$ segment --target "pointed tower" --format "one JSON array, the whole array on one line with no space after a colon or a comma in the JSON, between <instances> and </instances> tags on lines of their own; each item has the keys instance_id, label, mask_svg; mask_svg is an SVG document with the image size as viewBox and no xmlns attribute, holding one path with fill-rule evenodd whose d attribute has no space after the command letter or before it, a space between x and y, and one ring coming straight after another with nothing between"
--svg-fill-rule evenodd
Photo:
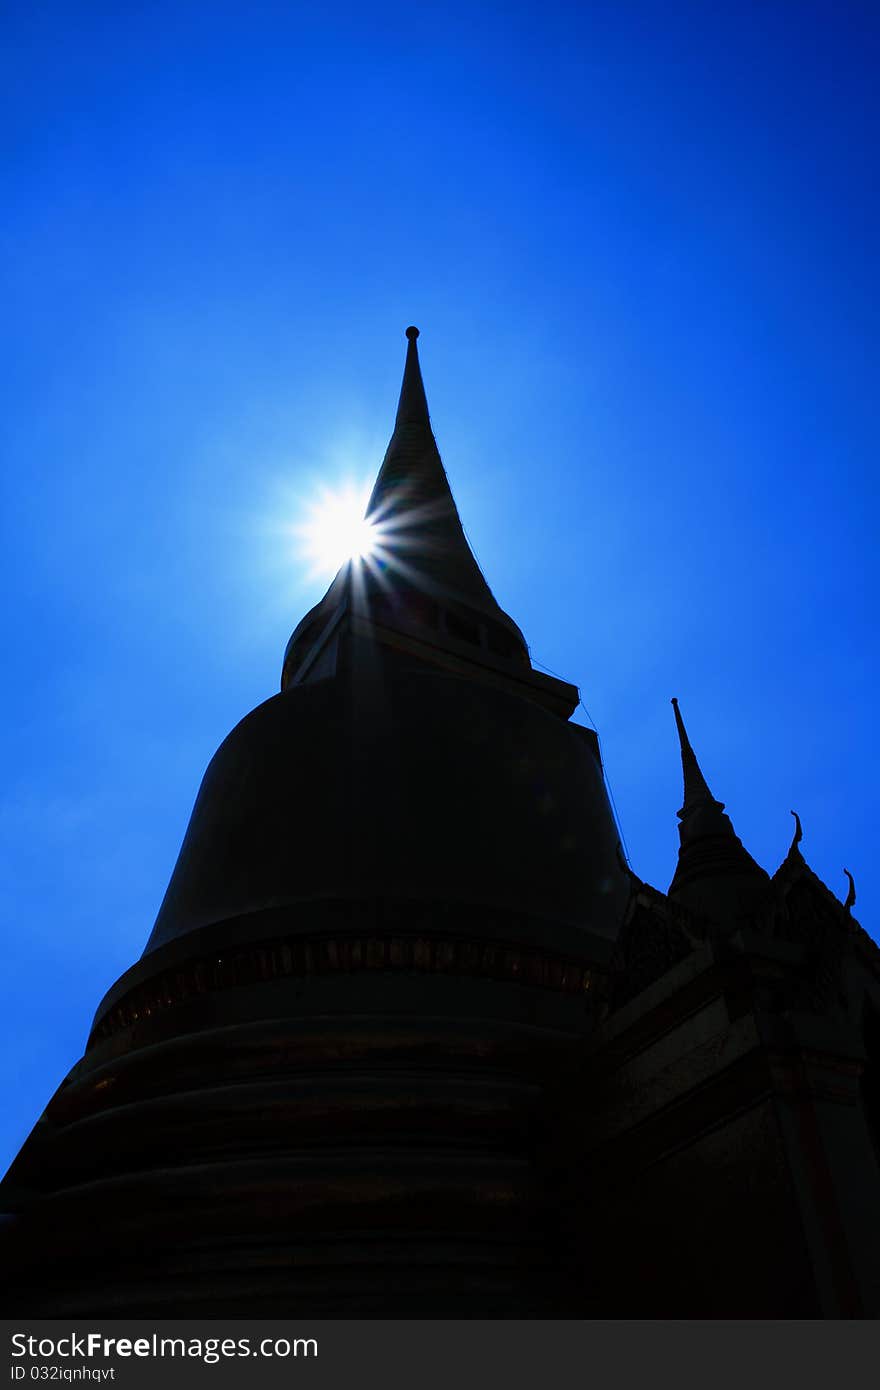
<instances>
[{"instance_id":1,"label":"pointed tower","mask_svg":"<svg viewBox=\"0 0 880 1390\"><path fill-rule=\"evenodd\" d=\"M408 348L394 430L367 508L367 516L376 526L381 550L388 555L398 580L407 577L414 586L483 616L491 625L507 629L526 658L524 639L515 624L501 611L477 565L467 542L432 432L417 350L418 328L407 328ZM510 644L504 649L514 654Z\"/></svg>"},{"instance_id":2,"label":"pointed tower","mask_svg":"<svg viewBox=\"0 0 880 1390\"><path fill-rule=\"evenodd\" d=\"M745 850L724 810L724 805L714 798L703 775L687 734L677 699L672 702L680 744L684 792L682 808L678 811L680 843L677 867L668 891L669 897L682 903L695 914L717 925L729 927L746 918L766 904L770 894L770 877Z\"/></svg>"},{"instance_id":3,"label":"pointed tower","mask_svg":"<svg viewBox=\"0 0 880 1390\"><path fill-rule=\"evenodd\" d=\"M524 637L515 622L500 608L478 566L466 538L431 427L417 349L418 328L407 328L408 348L394 430L367 507L366 518L373 527L374 553L371 561L346 562L320 603L303 618L290 639L283 664L282 689L319 679L336 669L340 637L347 632L368 636L433 666L453 670L526 696L567 719L578 703L577 688L532 669Z\"/></svg>"},{"instance_id":4,"label":"pointed tower","mask_svg":"<svg viewBox=\"0 0 880 1390\"><path fill-rule=\"evenodd\" d=\"M24 1308L59 1315L203 1315L511 1316L565 1308L551 1181L535 1139L537 1119L566 1050L595 1027L616 935L630 892L593 734L567 721L579 698L575 687L533 670L520 629L498 606L468 547L431 429L412 328L395 428L368 507L377 542L372 559L348 562L287 644L280 692L250 713L224 741L207 769L177 862L143 957L115 984L98 1007L85 1055L53 1098L5 1182L8 1244Z\"/></svg>"}]
</instances>

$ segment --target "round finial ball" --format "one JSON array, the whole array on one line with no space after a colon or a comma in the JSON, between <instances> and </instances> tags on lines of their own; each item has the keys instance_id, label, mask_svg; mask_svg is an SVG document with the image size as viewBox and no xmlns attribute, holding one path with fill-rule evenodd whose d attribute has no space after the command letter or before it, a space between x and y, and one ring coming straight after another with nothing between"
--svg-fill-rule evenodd
<instances>
[{"instance_id":1,"label":"round finial ball","mask_svg":"<svg viewBox=\"0 0 880 1390\"><path fill-rule=\"evenodd\" d=\"M408 340L415 341L419 335L419 329L414 326L408 326L405 331L405 335Z\"/></svg>"}]
</instances>

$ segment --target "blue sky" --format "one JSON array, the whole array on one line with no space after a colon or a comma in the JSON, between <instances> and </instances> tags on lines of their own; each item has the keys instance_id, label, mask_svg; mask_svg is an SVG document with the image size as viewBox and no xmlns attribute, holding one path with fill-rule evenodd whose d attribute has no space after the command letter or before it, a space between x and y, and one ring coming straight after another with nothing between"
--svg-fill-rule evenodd
<instances>
[{"instance_id":1,"label":"blue sky","mask_svg":"<svg viewBox=\"0 0 880 1390\"><path fill-rule=\"evenodd\" d=\"M144 948L205 766L226 731L277 686L286 637L324 587L307 579L289 533L317 486L375 474L392 426L409 322L416 322L436 437L474 550L499 600L523 628L536 661L577 683L599 732L630 858L640 876L665 889L675 866L680 777L670 697L677 694L706 775L751 853L772 872L786 852L797 808L811 865L843 897L845 864L856 876L859 920L875 933L880 889L871 826L875 755L878 378L878 12L874 4L828 3L389 4L318 6L247 4L9 4L3 11L3 454L0 507L4 663L0 813L4 1052L1 1157L8 1161L82 1047L99 996Z\"/></svg>"}]
</instances>

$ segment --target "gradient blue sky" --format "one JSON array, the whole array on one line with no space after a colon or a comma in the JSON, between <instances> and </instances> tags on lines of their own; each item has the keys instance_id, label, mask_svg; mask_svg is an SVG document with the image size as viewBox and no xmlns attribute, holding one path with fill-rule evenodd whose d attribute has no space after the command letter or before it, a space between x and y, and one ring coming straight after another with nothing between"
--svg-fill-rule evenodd
<instances>
[{"instance_id":1,"label":"gradient blue sky","mask_svg":"<svg viewBox=\"0 0 880 1390\"><path fill-rule=\"evenodd\" d=\"M417 323L434 428L466 528L496 597L524 629L536 661L578 683L599 732L630 858L639 875L665 889L675 866L680 775L669 696L678 695L709 782L752 854L772 872L786 852L797 808L811 865L842 897L844 864L857 876L857 916L875 932L880 893L874 840L878 389L878 88L880 13L874 3L698 3L334 5L327 16L298 3L115 4L6 4L2 19L3 256L2 489L3 680L0 898L4 941L1 1158L10 1159L83 1045L99 996L141 952L166 885L203 770L218 743L245 712L276 690L286 636L325 586L308 581L287 532L318 485L376 472L393 422L408 323Z\"/></svg>"}]
</instances>

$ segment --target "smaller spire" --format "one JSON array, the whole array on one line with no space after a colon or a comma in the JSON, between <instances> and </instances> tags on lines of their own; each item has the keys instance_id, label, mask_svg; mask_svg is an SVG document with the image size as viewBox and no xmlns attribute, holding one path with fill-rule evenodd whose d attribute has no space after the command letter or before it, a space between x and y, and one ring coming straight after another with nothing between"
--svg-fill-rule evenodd
<instances>
[{"instance_id":1,"label":"smaller spire","mask_svg":"<svg viewBox=\"0 0 880 1390\"><path fill-rule=\"evenodd\" d=\"M678 699L674 696L671 702L673 707L679 739L682 764L684 791L683 806L677 814L680 820L700 806L711 804L723 810L724 806L714 798L705 780L692 747L680 712Z\"/></svg>"},{"instance_id":2,"label":"smaller spire","mask_svg":"<svg viewBox=\"0 0 880 1390\"><path fill-rule=\"evenodd\" d=\"M677 867L668 891L670 895L697 914L726 927L759 911L765 904L769 887L768 875L745 850L724 810L724 805L714 798L704 778L686 731L677 700L672 700L679 738L684 784L684 802L678 813L680 845Z\"/></svg>"},{"instance_id":3,"label":"smaller spire","mask_svg":"<svg viewBox=\"0 0 880 1390\"><path fill-rule=\"evenodd\" d=\"M405 330L408 346L403 378L395 424L395 429L405 424L421 424L429 428L429 414L424 386L420 368L417 345L420 330L414 326L410 326Z\"/></svg>"}]
</instances>

